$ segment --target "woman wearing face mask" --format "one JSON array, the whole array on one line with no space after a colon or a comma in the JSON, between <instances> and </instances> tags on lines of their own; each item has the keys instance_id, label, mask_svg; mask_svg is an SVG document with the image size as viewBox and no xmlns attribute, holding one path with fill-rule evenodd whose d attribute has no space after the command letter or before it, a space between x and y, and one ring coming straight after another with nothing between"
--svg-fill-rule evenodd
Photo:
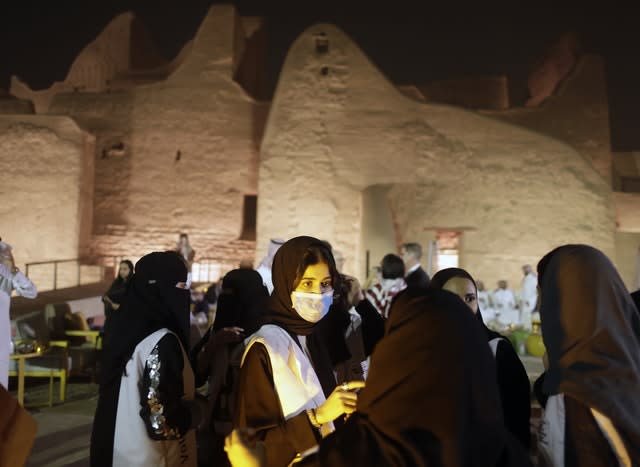
<instances>
[{"instance_id":1,"label":"woman wearing face mask","mask_svg":"<svg viewBox=\"0 0 640 467\"><path fill-rule=\"evenodd\" d=\"M487 328L483 320L478 304L476 283L473 278L467 271L457 268L447 268L436 273L431 280L430 288L443 289L457 294L473 312L482 328L495 358L497 379L504 415L506 427L522 444L526 449L530 448L530 386L528 376L522 363L508 339Z\"/></svg>"},{"instance_id":2,"label":"woman wearing face mask","mask_svg":"<svg viewBox=\"0 0 640 467\"><path fill-rule=\"evenodd\" d=\"M268 466L286 466L299 454L316 445L322 437L332 432L334 420L354 411L357 403L356 390L364 386L361 382L346 383L336 388L331 362L321 336L317 332L316 324L326 315L333 300L333 288L339 278L331 252L318 240L311 237L296 237L283 244L274 257L272 271L274 290L269 300L264 325L249 338L241 369L234 423L235 428L251 427L256 430L256 436L264 442Z\"/></svg>"}]
</instances>

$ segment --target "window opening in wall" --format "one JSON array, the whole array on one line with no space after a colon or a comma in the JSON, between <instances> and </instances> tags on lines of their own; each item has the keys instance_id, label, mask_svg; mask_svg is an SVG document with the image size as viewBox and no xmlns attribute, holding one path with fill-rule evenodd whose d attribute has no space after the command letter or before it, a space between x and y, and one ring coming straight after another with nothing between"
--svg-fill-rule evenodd
<instances>
[{"instance_id":1,"label":"window opening in wall","mask_svg":"<svg viewBox=\"0 0 640 467\"><path fill-rule=\"evenodd\" d=\"M194 283L203 282L213 283L219 280L221 276L222 266L218 261L203 258L192 264L192 280Z\"/></svg>"},{"instance_id":2,"label":"window opening in wall","mask_svg":"<svg viewBox=\"0 0 640 467\"><path fill-rule=\"evenodd\" d=\"M250 195L245 195L243 205L243 220L242 229L240 237L241 240L254 241L256 240L257 212L257 195L252 194Z\"/></svg>"},{"instance_id":3,"label":"window opening in wall","mask_svg":"<svg viewBox=\"0 0 640 467\"><path fill-rule=\"evenodd\" d=\"M432 245L432 269L434 272L451 267L458 267L461 242L462 232L458 231L437 230L436 233L436 238Z\"/></svg>"}]
</instances>

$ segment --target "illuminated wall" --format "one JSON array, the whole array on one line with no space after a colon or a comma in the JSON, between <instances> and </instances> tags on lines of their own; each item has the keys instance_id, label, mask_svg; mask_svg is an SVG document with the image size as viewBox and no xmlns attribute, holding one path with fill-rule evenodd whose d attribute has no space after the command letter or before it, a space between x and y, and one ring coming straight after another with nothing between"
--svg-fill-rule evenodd
<instances>
[{"instance_id":1,"label":"illuminated wall","mask_svg":"<svg viewBox=\"0 0 640 467\"><path fill-rule=\"evenodd\" d=\"M236 266L241 257L262 257L269 239L308 233L331 241L346 257L345 271L364 277L366 251L373 265L403 241L419 241L426 247L439 230L462 231L460 263L491 287L501 277L518 284L522 263L532 263L554 246L568 241L590 243L621 259L628 249L614 246L614 218L628 233L635 230L637 208L618 197L614 211L608 181L611 171L602 65L595 57L586 58L559 95L549 99L541 108L502 111L488 116L443 105L426 104L403 94L379 72L352 41L332 25L317 25L304 32L290 48L272 104L256 102L233 79L242 69L247 39L261 21L239 18L232 6L213 6L194 37L174 61L141 73L126 69L133 53L132 14L121 15L78 55L64 82L35 93L14 79L11 92L34 103L41 126L59 125L60 115L73 118L87 138L96 137L91 150L94 177L87 172L87 182L93 186L74 223L85 228L73 257L82 252L137 257L151 250L172 248L178 232L188 231L199 258L212 258L212 267L222 271ZM242 237L244 196L258 194L258 242ZM0 99L0 114L31 114L32 106L25 100ZM68 256L66 247L47 249L45 260ZM585 104L578 97L586 92L593 98ZM19 137L22 131L1 137L7 140ZM18 206L20 197L13 197L8 204ZM55 155L46 161L57 168Z\"/></svg>"},{"instance_id":2,"label":"illuminated wall","mask_svg":"<svg viewBox=\"0 0 640 467\"><path fill-rule=\"evenodd\" d=\"M267 108L253 101L232 78L244 36L237 33L242 27L232 7L216 6L209 11L194 39L180 56L182 61L167 78L153 84L139 84L131 77L129 87L102 92L59 92L52 97L47 114L72 116L80 126L96 136L95 159L95 193L92 253L139 257L150 250L172 248L180 231L188 232L199 258L211 258L224 264L226 268L235 267L240 258L254 255L254 241L239 240L242 224L243 195L257 193L258 148ZM90 59L94 59L98 68L112 55L111 49L95 46L105 41L100 37L82 53L69 74L70 77L83 77L86 70L91 70ZM109 39L114 29L112 25L105 29ZM89 81L94 88L100 83ZM121 25L122 18L113 21Z\"/></svg>"},{"instance_id":3,"label":"illuminated wall","mask_svg":"<svg viewBox=\"0 0 640 467\"><path fill-rule=\"evenodd\" d=\"M614 224L610 189L605 179L576 150L554 139L479 114L447 106L420 103L400 94L348 37L332 25L317 25L307 30L293 43L282 70L263 139L259 181L258 234L258 256L264 251L268 238L310 233L329 240L346 255L346 270L364 276L364 253L368 248L367 234L360 231L364 215L362 194L372 185L391 185L385 209L390 209L398 242L418 241L426 245L437 229L464 229L461 264L490 286L501 277L519 284L521 264L534 262L553 247L566 242L586 242L614 256Z\"/></svg>"},{"instance_id":4,"label":"illuminated wall","mask_svg":"<svg viewBox=\"0 0 640 467\"><path fill-rule=\"evenodd\" d=\"M87 249L90 239L92 216L94 137L80 129L72 119L65 117L17 115L13 116L0 116L0 171L2 175L0 215L0 236L6 241L13 245L18 266L23 268L25 263L53 259L73 259Z\"/></svg>"}]
</instances>

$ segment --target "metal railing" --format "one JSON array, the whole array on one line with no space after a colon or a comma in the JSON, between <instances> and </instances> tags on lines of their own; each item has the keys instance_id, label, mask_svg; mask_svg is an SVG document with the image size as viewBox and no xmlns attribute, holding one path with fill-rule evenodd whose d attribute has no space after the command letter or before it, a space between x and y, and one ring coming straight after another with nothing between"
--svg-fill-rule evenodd
<instances>
[{"instance_id":1,"label":"metal railing","mask_svg":"<svg viewBox=\"0 0 640 467\"><path fill-rule=\"evenodd\" d=\"M25 268L25 274L32 279L37 276L37 285L40 290L56 290L59 288L61 275L65 276L64 287L71 287L78 286L82 284L101 282L107 278L105 273L108 268L112 268L113 273L113 277L116 277L118 266L123 257L119 256L102 255L100 256L83 257L77 258L26 263ZM50 276L51 284L51 288L47 287L47 276ZM71 264L71 268L67 267L63 267ZM95 268L99 268L97 275ZM45 272L41 273L43 268L45 268ZM92 274L87 274L89 270ZM84 278L83 271L85 272Z\"/></svg>"}]
</instances>

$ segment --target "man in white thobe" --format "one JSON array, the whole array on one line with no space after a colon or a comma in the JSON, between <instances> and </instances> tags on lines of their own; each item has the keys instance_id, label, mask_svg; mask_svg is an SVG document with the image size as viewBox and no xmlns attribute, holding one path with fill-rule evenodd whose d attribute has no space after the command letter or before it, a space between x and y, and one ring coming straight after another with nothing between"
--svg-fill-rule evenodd
<instances>
[{"instance_id":1,"label":"man in white thobe","mask_svg":"<svg viewBox=\"0 0 640 467\"><path fill-rule=\"evenodd\" d=\"M538 280L537 276L533 271L532 266L527 264L522 267L524 277L522 281L520 294L521 302L521 324L527 329L531 329L531 318L536 306L538 296L537 289Z\"/></svg>"},{"instance_id":2,"label":"man in white thobe","mask_svg":"<svg viewBox=\"0 0 640 467\"><path fill-rule=\"evenodd\" d=\"M490 292L486 290L482 281L478 280L477 283L477 290L478 304L484 323L490 323L496 319L496 314L495 309L493 305L491 294Z\"/></svg>"},{"instance_id":3,"label":"man in white thobe","mask_svg":"<svg viewBox=\"0 0 640 467\"><path fill-rule=\"evenodd\" d=\"M15 289L18 294L27 298L35 298L37 295L37 290L35 286L15 265L11 246L0 240L0 384L7 388L8 386L8 377L11 348L11 329L9 312L10 308L11 292Z\"/></svg>"},{"instance_id":4,"label":"man in white thobe","mask_svg":"<svg viewBox=\"0 0 640 467\"><path fill-rule=\"evenodd\" d=\"M507 281L503 280L498 282L498 289L495 290L492 297L497 319L500 324L504 326L520 324L519 321L516 298L514 292L510 289L508 287Z\"/></svg>"},{"instance_id":5,"label":"man in white thobe","mask_svg":"<svg viewBox=\"0 0 640 467\"><path fill-rule=\"evenodd\" d=\"M266 256L262 259L256 271L262 276L264 286L268 289L269 294L271 294L274 287L272 281L272 277L271 270L274 257L276 253L280 247L284 242L284 240L278 239L271 239L268 248Z\"/></svg>"}]
</instances>

